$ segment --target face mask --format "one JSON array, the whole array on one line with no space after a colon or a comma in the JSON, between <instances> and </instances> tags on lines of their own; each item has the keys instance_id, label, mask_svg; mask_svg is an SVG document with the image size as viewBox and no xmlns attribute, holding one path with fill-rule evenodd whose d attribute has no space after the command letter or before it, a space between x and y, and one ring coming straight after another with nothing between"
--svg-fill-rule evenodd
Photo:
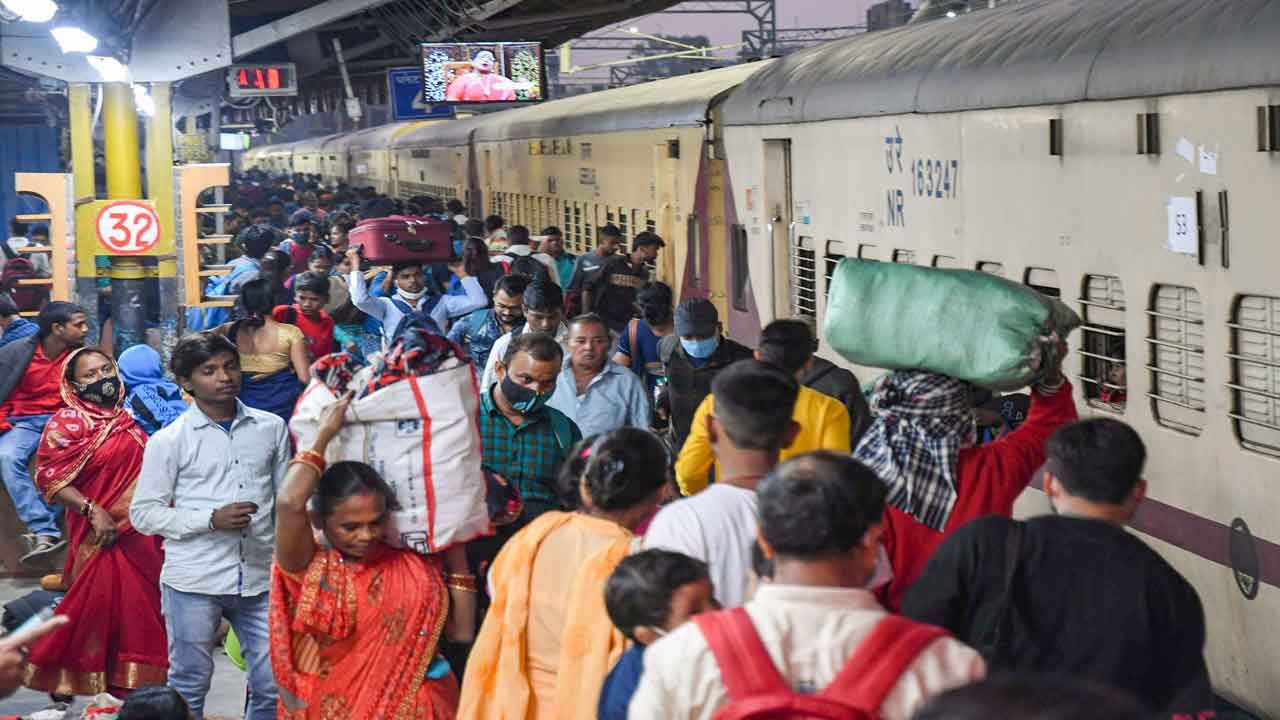
<instances>
[{"instance_id":1,"label":"face mask","mask_svg":"<svg viewBox=\"0 0 1280 720\"><path fill-rule=\"evenodd\" d=\"M892 567L886 550L883 544L878 544L877 547L875 566L872 575L864 587L866 590L874 591L890 583L894 577Z\"/></svg>"},{"instance_id":2,"label":"face mask","mask_svg":"<svg viewBox=\"0 0 1280 720\"><path fill-rule=\"evenodd\" d=\"M708 338L696 340L692 340L681 338L681 345L685 351L689 356L700 360L709 358L715 351L718 347L719 341L719 335L714 335Z\"/></svg>"},{"instance_id":3,"label":"face mask","mask_svg":"<svg viewBox=\"0 0 1280 720\"><path fill-rule=\"evenodd\" d=\"M308 238L308 234L304 232L295 232L291 235L294 242L303 243L307 242Z\"/></svg>"},{"instance_id":4,"label":"face mask","mask_svg":"<svg viewBox=\"0 0 1280 720\"><path fill-rule=\"evenodd\" d=\"M86 385L74 384L77 396L86 401L104 407L114 405L120 390L120 381L118 376L108 376Z\"/></svg>"},{"instance_id":5,"label":"face mask","mask_svg":"<svg viewBox=\"0 0 1280 720\"><path fill-rule=\"evenodd\" d=\"M397 294L403 299L411 304L415 303L425 296L426 292L425 288L419 291L413 293L397 288Z\"/></svg>"},{"instance_id":6,"label":"face mask","mask_svg":"<svg viewBox=\"0 0 1280 720\"><path fill-rule=\"evenodd\" d=\"M517 384L508 376L504 376L501 382L501 390L504 396L516 411L525 414L533 413L544 407L550 398L550 394L539 394L532 390Z\"/></svg>"}]
</instances>

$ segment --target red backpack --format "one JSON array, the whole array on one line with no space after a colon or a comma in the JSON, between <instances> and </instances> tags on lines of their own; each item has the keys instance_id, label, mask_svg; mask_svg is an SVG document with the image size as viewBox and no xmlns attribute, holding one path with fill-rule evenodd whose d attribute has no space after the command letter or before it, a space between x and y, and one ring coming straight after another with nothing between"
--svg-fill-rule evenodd
<instances>
[{"instance_id":1,"label":"red backpack","mask_svg":"<svg viewBox=\"0 0 1280 720\"><path fill-rule=\"evenodd\" d=\"M43 303L47 298L47 287L39 285L22 285L20 281L39 277L31 260L23 255L5 261L0 277L0 293L7 293L21 311L35 311L40 309Z\"/></svg>"},{"instance_id":2,"label":"red backpack","mask_svg":"<svg viewBox=\"0 0 1280 720\"><path fill-rule=\"evenodd\" d=\"M882 703L921 651L937 639L949 635L945 629L914 622L900 616L890 615L880 621L826 688L814 695L797 694L775 667L745 610L737 608L718 612L699 614L693 618L714 655L730 698L729 703L716 711L715 720L790 720L802 718L829 720L874 720Z\"/></svg>"}]
</instances>

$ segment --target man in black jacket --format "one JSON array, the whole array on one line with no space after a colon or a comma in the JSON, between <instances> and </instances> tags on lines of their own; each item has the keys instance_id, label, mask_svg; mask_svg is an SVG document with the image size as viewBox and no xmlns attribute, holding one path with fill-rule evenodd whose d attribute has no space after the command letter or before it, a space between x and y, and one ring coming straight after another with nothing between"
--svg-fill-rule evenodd
<instances>
[{"instance_id":1,"label":"man in black jacket","mask_svg":"<svg viewBox=\"0 0 1280 720\"><path fill-rule=\"evenodd\" d=\"M81 306L55 301L47 304L38 317L39 332L35 335L0 348L0 475L20 518L31 532L27 537L29 552L21 558L22 562L31 562L55 552L65 544L57 525L57 514L34 484L28 466L38 447L43 429L53 414L63 407L60 392L62 364L70 350L83 345L89 330L87 315Z\"/></svg>"},{"instance_id":2,"label":"man in black jacket","mask_svg":"<svg viewBox=\"0 0 1280 720\"><path fill-rule=\"evenodd\" d=\"M684 301L676 309L674 315L675 334L663 337L659 345L659 354L666 380L664 396L659 400L659 406L670 412L673 452L677 453L689 433L695 411L704 398L710 393L711 383L720 370L737 361L754 357L752 350L724 336L716 307L708 300L699 298Z\"/></svg>"},{"instance_id":3,"label":"man in black jacket","mask_svg":"<svg viewBox=\"0 0 1280 720\"><path fill-rule=\"evenodd\" d=\"M1039 474L1055 514L1018 522L1002 516L983 517L960 528L940 545L902 603L904 616L947 628L960 640L984 652L990 669L1060 674L1105 683L1131 692L1163 716L1196 717L1213 706L1203 649L1206 632L1202 605L1195 590L1171 565L1124 527L1145 497L1146 483L1141 477L1147 451L1134 429L1115 419L1097 418L1070 424L1056 431L1046 445L1047 459Z\"/></svg>"},{"instance_id":4,"label":"man in black jacket","mask_svg":"<svg viewBox=\"0 0 1280 720\"><path fill-rule=\"evenodd\" d=\"M794 318L803 322L808 326L813 337L812 343L813 353L811 366L801 379L803 385L840 401L846 408L850 416L851 448L857 448L859 439L872 422L871 411L858 379L851 371L816 355L820 345L815 317L802 315Z\"/></svg>"}]
</instances>

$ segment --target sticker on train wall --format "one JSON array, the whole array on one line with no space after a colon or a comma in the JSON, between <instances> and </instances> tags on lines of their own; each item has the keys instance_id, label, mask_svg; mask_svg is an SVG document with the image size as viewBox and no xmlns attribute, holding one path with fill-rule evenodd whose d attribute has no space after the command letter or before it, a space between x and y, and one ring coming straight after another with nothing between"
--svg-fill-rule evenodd
<instances>
[{"instance_id":1,"label":"sticker on train wall","mask_svg":"<svg viewBox=\"0 0 1280 720\"><path fill-rule=\"evenodd\" d=\"M1194 255L1198 253L1197 209L1194 197L1170 197L1166 206L1168 219L1167 238L1167 248L1173 252Z\"/></svg>"},{"instance_id":2,"label":"sticker on train wall","mask_svg":"<svg viewBox=\"0 0 1280 720\"><path fill-rule=\"evenodd\" d=\"M1207 150L1204 146L1200 146L1199 151L1199 168L1201 173L1211 175L1217 175L1218 156L1217 152Z\"/></svg>"},{"instance_id":3,"label":"sticker on train wall","mask_svg":"<svg viewBox=\"0 0 1280 720\"><path fill-rule=\"evenodd\" d=\"M96 229L98 242L109 254L118 255L142 254L152 250L160 241L160 218L152 207L144 203L135 201L117 201L102 207L96 218Z\"/></svg>"}]
</instances>

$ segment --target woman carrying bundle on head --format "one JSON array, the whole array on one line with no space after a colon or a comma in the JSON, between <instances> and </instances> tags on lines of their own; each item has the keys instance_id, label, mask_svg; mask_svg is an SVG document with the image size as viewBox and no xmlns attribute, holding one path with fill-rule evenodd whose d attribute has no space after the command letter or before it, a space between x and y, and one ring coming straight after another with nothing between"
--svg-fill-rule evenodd
<instances>
[{"instance_id":1,"label":"woman carrying bundle on head","mask_svg":"<svg viewBox=\"0 0 1280 720\"><path fill-rule=\"evenodd\" d=\"M600 688L609 671L624 652L625 638L612 624L604 604L604 587L616 565L631 552L635 529L652 515L670 478L665 447L651 432L625 427L579 443L568 462L575 464L564 475L577 478L578 510L571 512L546 512L513 536L498 554L488 575L493 600L468 661L459 716L462 720L548 718L567 720L595 718Z\"/></svg>"}]
</instances>

